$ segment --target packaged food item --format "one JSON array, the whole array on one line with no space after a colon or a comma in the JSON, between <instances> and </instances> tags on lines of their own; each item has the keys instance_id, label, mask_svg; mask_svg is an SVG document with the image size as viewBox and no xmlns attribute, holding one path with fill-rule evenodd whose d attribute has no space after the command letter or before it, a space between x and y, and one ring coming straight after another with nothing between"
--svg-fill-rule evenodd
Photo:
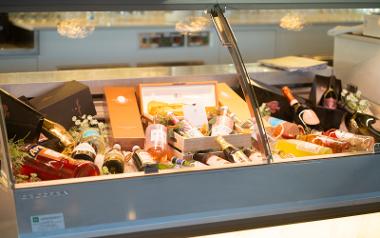
<instances>
[{"instance_id":1,"label":"packaged food item","mask_svg":"<svg viewBox=\"0 0 380 238\"><path fill-rule=\"evenodd\" d=\"M317 155L329 154L333 153L332 149L330 148L314 144L309 142L293 139L280 139L275 142L274 146L274 150L281 154L281 153L294 155L296 157L308 156Z\"/></svg>"}]
</instances>

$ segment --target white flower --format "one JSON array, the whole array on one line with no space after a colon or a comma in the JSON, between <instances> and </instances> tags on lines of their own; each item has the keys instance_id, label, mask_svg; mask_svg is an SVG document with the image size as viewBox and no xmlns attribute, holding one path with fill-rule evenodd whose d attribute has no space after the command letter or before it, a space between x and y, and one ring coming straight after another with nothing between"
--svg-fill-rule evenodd
<instances>
[{"instance_id":1,"label":"white flower","mask_svg":"<svg viewBox=\"0 0 380 238\"><path fill-rule=\"evenodd\" d=\"M341 94L343 97L347 95L348 91L345 89L343 89L341 93Z\"/></svg>"},{"instance_id":2,"label":"white flower","mask_svg":"<svg viewBox=\"0 0 380 238\"><path fill-rule=\"evenodd\" d=\"M80 120L76 120L75 123L75 125L80 126L78 125L82 125L81 124Z\"/></svg>"},{"instance_id":3,"label":"white flower","mask_svg":"<svg viewBox=\"0 0 380 238\"><path fill-rule=\"evenodd\" d=\"M103 122L99 122L98 125L98 126L101 130L104 126L104 123Z\"/></svg>"},{"instance_id":4,"label":"white flower","mask_svg":"<svg viewBox=\"0 0 380 238\"><path fill-rule=\"evenodd\" d=\"M74 117L73 115L72 120L74 123L77 119L77 117L75 116Z\"/></svg>"},{"instance_id":5,"label":"white flower","mask_svg":"<svg viewBox=\"0 0 380 238\"><path fill-rule=\"evenodd\" d=\"M362 94L360 90L357 90L356 94L354 95L358 98L360 98Z\"/></svg>"},{"instance_id":6,"label":"white flower","mask_svg":"<svg viewBox=\"0 0 380 238\"><path fill-rule=\"evenodd\" d=\"M83 119L87 118L86 117L86 114L85 114L80 117Z\"/></svg>"},{"instance_id":7,"label":"white flower","mask_svg":"<svg viewBox=\"0 0 380 238\"><path fill-rule=\"evenodd\" d=\"M90 125L94 126L94 125L98 124L98 121L96 120L90 120Z\"/></svg>"},{"instance_id":8,"label":"white flower","mask_svg":"<svg viewBox=\"0 0 380 238\"><path fill-rule=\"evenodd\" d=\"M91 121L93 117L90 115L88 115L87 118L90 122Z\"/></svg>"}]
</instances>

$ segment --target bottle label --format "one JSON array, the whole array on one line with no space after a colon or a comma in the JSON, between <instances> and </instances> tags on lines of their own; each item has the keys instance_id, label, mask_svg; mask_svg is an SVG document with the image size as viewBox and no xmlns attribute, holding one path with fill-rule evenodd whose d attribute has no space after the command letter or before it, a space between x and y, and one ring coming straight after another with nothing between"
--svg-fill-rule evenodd
<instances>
[{"instance_id":1,"label":"bottle label","mask_svg":"<svg viewBox=\"0 0 380 238\"><path fill-rule=\"evenodd\" d=\"M139 157L143 165L148 164L155 164L155 162L151 155L147 152L145 151L141 151L137 154L139 154Z\"/></svg>"},{"instance_id":2,"label":"bottle label","mask_svg":"<svg viewBox=\"0 0 380 238\"><path fill-rule=\"evenodd\" d=\"M336 138L341 139L350 139L354 137L355 135L349 132L347 132L340 130L336 130L334 131Z\"/></svg>"},{"instance_id":3,"label":"bottle label","mask_svg":"<svg viewBox=\"0 0 380 238\"><path fill-rule=\"evenodd\" d=\"M38 145L36 145L32 146L29 150L29 154L34 157L42 150L44 149L44 148Z\"/></svg>"},{"instance_id":4,"label":"bottle label","mask_svg":"<svg viewBox=\"0 0 380 238\"><path fill-rule=\"evenodd\" d=\"M213 155L209 157L207 161L207 164L211 166L217 166L226 164L230 164L230 162L219 157L215 155Z\"/></svg>"},{"instance_id":5,"label":"bottle label","mask_svg":"<svg viewBox=\"0 0 380 238\"><path fill-rule=\"evenodd\" d=\"M336 109L337 107L337 100L331 97L332 98L327 98L323 99L323 106L328 109Z\"/></svg>"},{"instance_id":6,"label":"bottle label","mask_svg":"<svg viewBox=\"0 0 380 238\"><path fill-rule=\"evenodd\" d=\"M165 143L167 140L167 136L166 132L161 129L157 128L159 129L152 129L150 135L150 140L153 141L151 142L160 141Z\"/></svg>"},{"instance_id":7,"label":"bottle label","mask_svg":"<svg viewBox=\"0 0 380 238\"><path fill-rule=\"evenodd\" d=\"M100 135L98 130L96 129L88 129L84 131L82 135L82 138L85 138L93 136L98 136Z\"/></svg>"},{"instance_id":8,"label":"bottle label","mask_svg":"<svg viewBox=\"0 0 380 238\"><path fill-rule=\"evenodd\" d=\"M88 143L81 143L75 147L73 151L73 153L79 151L87 151L91 153L96 154L96 152L94 148Z\"/></svg>"},{"instance_id":9,"label":"bottle label","mask_svg":"<svg viewBox=\"0 0 380 238\"><path fill-rule=\"evenodd\" d=\"M268 124L269 123L271 127L275 127L283 123L285 121L274 117L270 117L268 120Z\"/></svg>"},{"instance_id":10,"label":"bottle label","mask_svg":"<svg viewBox=\"0 0 380 238\"><path fill-rule=\"evenodd\" d=\"M299 141L299 142L298 141L294 142L296 145L296 149L302 151L308 152L316 154L320 152L320 150L322 147L311 143Z\"/></svg>"},{"instance_id":11,"label":"bottle label","mask_svg":"<svg viewBox=\"0 0 380 238\"><path fill-rule=\"evenodd\" d=\"M228 135L232 132L232 129L231 128L224 125L215 125L212 127L212 131L211 136Z\"/></svg>"},{"instance_id":12,"label":"bottle label","mask_svg":"<svg viewBox=\"0 0 380 238\"><path fill-rule=\"evenodd\" d=\"M236 151L232 156L235 162L236 163L240 163L249 162L250 160L243 152L239 150L240 151Z\"/></svg>"}]
</instances>

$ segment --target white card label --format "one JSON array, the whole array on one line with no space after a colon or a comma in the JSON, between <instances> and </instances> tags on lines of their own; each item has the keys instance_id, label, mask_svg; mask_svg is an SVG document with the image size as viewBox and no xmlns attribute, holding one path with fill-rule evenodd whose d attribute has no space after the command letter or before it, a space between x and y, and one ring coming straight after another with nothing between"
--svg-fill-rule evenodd
<instances>
[{"instance_id":1,"label":"white card label","mask_svg":"<svg viewBox=\"0 0 380 238\"><path fill-rule=\"evenodd\" d=\"M54 213L56 214L51 214L32 216L30 217L32 232L45 232L57 230L65 229L64 218L63 213Z\"/></svg>"},{"instance_id":2,"label":"white card label","mask_svg":"<svg viewBox=\"0 0 380 238\"><path fill-rule=\"evenodd\" d=\"M188 121L192 125L195 127L200 128L205 124L208 125L207 115L206 113L205 106L200 104L186 104L183 106L184 114L184 119Z\"/></svg>"}]
</instances>

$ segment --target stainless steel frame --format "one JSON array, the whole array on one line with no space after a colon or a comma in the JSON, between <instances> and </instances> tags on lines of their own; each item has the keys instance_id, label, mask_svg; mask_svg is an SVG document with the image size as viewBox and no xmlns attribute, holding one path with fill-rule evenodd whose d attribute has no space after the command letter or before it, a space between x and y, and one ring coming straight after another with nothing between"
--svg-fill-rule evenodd
<instances>
[{"instance_id":1,"label":"stainless steel frame","mask_svg":"<svg viewBox=\"0 0 380 238\"><path fill-rule=\"evenodd\" d=\"M220 40L223 46L227 47L230 53L234 63L238 76L238 80L241 88L242 88L244 95L252 116L256 121L257 125L255 131L259 131L257 138L259 142L260 149L262 154L270 161L272 156L268 141L263 124L262 119L259 112L259 106L256 95L251 85L251 79L248 73L244 63L234 34L227 19L225 17L222 9L219 5L215 5L210 11L210 15L212 19Z\"/></svg>"}]
</instances>

